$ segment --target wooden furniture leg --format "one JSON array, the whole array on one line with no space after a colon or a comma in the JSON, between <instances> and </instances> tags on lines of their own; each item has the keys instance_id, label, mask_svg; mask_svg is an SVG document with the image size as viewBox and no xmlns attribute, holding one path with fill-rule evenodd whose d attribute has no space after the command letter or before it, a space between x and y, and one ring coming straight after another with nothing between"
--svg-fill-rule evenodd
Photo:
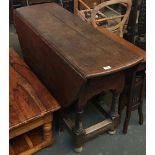
<instances>
[{"instance_id":1,"label":"wooden furniture leg","mask_svg":"<svg viewBox=\"0 0 155 155\"><path fill-rule=\"evenodd\" d=\"M52 123L50 122L46 123L43 125L43 134L45 142L46 143L48 144L52 142ZM45 145L46 145L46 144L45 143Z\"/></svg>"},{"instance_id":2,"label":"wooden furniture leg","mask_svg":"<svg viewBox=\"0 0 155 155\"><path fill-rule=\"evenodd\" d=\"M77 15L78 13L77 14L78 5L78 1L76 0L74 0L74 14Z\"/></svg>"},{"instance_id":3,"label":"wooden furniture leg","mask_svg":"<svg viewBox=\"0 0 155 155\"><path fill-rule=\"evenodd\" d=\"M139 124L142 125L143 123L143 110L142 112L143 105L143 101L144 91L144 87L145 83L144 85L145 81L144 83L145 79L145 72L144 75L142 76L144 76L143 80L143 84L141 89L143 90L141 90L140 103L138 107L139 120Z\"/></svg>"},{"instance_id":4,"label":"wooden furniture leg","mask_svg":"<svg viewBox=\"0 0 155 155\"><path fill-rule=\"evenodd\" d=\"M114 124L112 130L111 130L107 133L111 134L115 134L116 132L116 130L115 130L119 123L118 119L115 119L119 117L118 110L119 101L120 93L116 90L112 90L112 95L113 93L111 108L111 113L110 111L111 115L110 113L112 119L114 122Z\"/></svg>"},{"instance_id":5,"label":"wooden furniture leg","mask_svg":"<svg viewBox=\"0 0 155 155\"><path fill-rule=\"evenodd\" d=\"M55 128L58 133L60 133L64 131L64 126L63 119L64 113L64 109L63 108L61 109L55 113L55 120L54 118L55 122Z\"/></svg>"},{"instance_id":6,"label":"wooden furniture leg","mask_svg":"<svg viewBox=\"0 0 155 155\"><path fill-rule=\"evenodd\" d=\"M138 107L139 120L139 124L142 125L143 123L143 112L142 111L143 101L141 101L140 105Z\"/></svg>"},{"instance_id":7,"label":"wooden furniture leg","mask_svg":"<svg viewBox=\"0 0 155 155\"><path fill-rule=\"evenodd\" d=\"M143 123L143 114L142 110L143 104L144 88L145 84L145 72L146 66L145 62L142 62L141 64L132 68L126 72L126 84L122 93L120 97L120 101L118 109L118 113L119 113L121 119L121 113L125 106L127 107L126 111L126 115L123 129L123 133L126 134L132 110L133 111L138 110L139 118L139 124L142 125Z\"/></svg>"},{"instance_id":8,"label":"wooden furniture leg","mask_svg":"<svg viewBox=\"0 0 155 155\"><path fill-rule=\"evenodd\" d=\"M123 98L123 96L124 95L120 94L120 99L118 107L118 112L120 119L121 122L121 113L125 106L121 98Z\"/></svg>"},{"instance_id":9,"label":"wooden furniture leg","mask_svg":"<svg viewBox=\"0 0 155 155\"><path fill-rule=\"evenodd\" d=\"M128 76L127 76L129 80L129 85L128 83L129 87L127 95L128 94L127 108L126 111L126 115L124 124L123 129L123 133L126 134L127 132L128 127L131 115L132 107L134 100L134 91L136 79L136 73L138 66L138 65L132 68L128 71Z\"/></svg>"},{"instance_id":10,"label":"wooden furniture leg","mask_svg":"<svg viewBox=\"0 0 155 155\"><path fill-rule=\"evenodd\" d=\"M126 134L127 132L128 127L131 115L131 109L130 111L129 107L127 107L125 120L123 128L123 133Z\"/></svg>"},{"instance_id":11,"label":"wooden furniture leg","mask_svg":"<svg viewBox=\"0 0 155 155\"><path fill-rule=\"evenodd\" d=\"M61 110L60 108L59 115L60 113L59 117L60 115L59 120L59 133L64 132L64 125L63 118L66 114L64 108L62 108Z\"/></svg>"},{"instance_id":12,"label":"wooden furniture leg","mask_svg":"<svg viewBox=\"0 0 155 155\"><path fill-rule=\"evenodd\" d=\"M91 81L87 87L84 87L79 96L78 102L74 103L75 106L76 104L76 116L73 122L73 119L66 115L63 119L69 130L69 131L73 131L72 132L75 148L74 150L77 152L81 152L83 144L90 139L94 138L94 137L110 130L112 135L113 134L115 133L115 130L119 123L118 107L119 97L124 85L124 73L120 72L122 73L117 74L112 77L108 77L106 81L99 78L99 81L98 79L92 80ZM89 100L93 99L95 107L99 110L99 112L105 116L104 120L87 127L88 128L83 127L83 119L82 121L83 115L84 110L83 112L84 105L86 105L87 101L91 101ZM110 109L100 105L100 96L104 90L105 91L112 90L113 95L112 104ZM115 79L115 82L112 80Z\"/></svg>"},{"instance_id":13,"label":"wooden furniture leg","mask_svg":"<svg viewBox=\"0 0 155 155\"><path fill-rule=\"evenodd\" d=\"M75 126L73 133L74 135L74 139L75 147L74 151L77 152L81 152L83 148L84 140L85 131L83 127L82 121L82 117L84 110L83 112L83 107L81 106L79 106L78 102L77 104L76 111Z\"/></svg>"}]
</instances>

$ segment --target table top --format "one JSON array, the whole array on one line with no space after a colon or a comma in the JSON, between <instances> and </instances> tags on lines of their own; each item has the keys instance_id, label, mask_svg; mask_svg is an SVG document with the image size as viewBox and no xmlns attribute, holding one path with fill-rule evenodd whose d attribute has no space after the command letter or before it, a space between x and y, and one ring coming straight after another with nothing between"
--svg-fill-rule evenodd
<instances>
[{"instance_id":1,"label":"table top","mask_svg":"<svg viewBox=\"0 0 155 155\"><path fill-rule=\"evenodd\" d=\"M102 29L100 31L109 38L110 38L115 41L129 49L133 52L141 57L142 57L144 62L146 61L146 51L145 51L137 46L136 46L132 43L131 43L128 41L122 38L117 35L114 34L114 33L107 29L102 27Z\"/></svg>"},{"instance_id":2,"label":"table top","mask_svg":"<svg viewBox=\"0 0 155 155\"><path fill-rule=\"evenodd\" d=\"M10 129L14 128L24 123L38 118L43 116L48 113L51 112L58 110L61 107L55 99L41 83L37 78L31 71L30 69L24 62L17 54L13 49L10 49L10 53L9 58L10 58L9 69L9 88L10 86L9 93L9 122Z\"/></svg>"},{"instance_id":3,"label":"table top","mask_svg":"<svg viewBox=\"0 0 155 155\"><path fill-rule=\"evenodd\" d=\"M126 69L137 64L144 59L142 56L135 53L132 48L125 46L114 39L107 36L97 30L90 25L61 7L53 2L49 4L42 4L26 7L19 8L14 12L16 16L20 16L25 19L25 23L39 35L40 35L46 44L55 49L57 55L66 61L66 63L76 70L78 73L84 77L100 76L113 73L122 70Z\"/></svg>"}]
</instances>

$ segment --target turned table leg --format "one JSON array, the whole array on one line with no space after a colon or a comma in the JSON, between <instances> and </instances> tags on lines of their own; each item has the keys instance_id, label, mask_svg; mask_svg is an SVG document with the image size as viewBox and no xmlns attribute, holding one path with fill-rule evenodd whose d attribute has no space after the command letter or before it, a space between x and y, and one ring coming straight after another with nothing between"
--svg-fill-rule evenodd
<instances>
[{"instance_id":1,"label":"turned table leg","mask_svg":"<svg viewBox=\"0 0 155 155\"><path fill-rule=\"evenodd\" d=\"M84 141L85 131L82 124L82 123L83 107L81 106L79 106L78 102L77 104L76 111L75 126L74 131L73 129L74 141L75 147L74 151L77 152L81 152L83 148Z\"/></svg>"},{"instance_id":2,"label":"turned table leg","mask_svg":"<svg viewBox=\"0 0 155 155\"><path fill-rule=\"evenodd\" d=\"M46 123L43 125L43 133L44 139L47 144L52 143L52 138L53 140L52 135L52 123L50 122Z\"/></svg>"},{"instance_id":3,"label":"turned table leg","mask_svg":"<svg viewBox=\"0 0 155 155\"><path fill-rule=\"evenodd\" d=\"M115 130L119 123L119 118L118 109L119 101L120 93L118 91L114 90L112 92L113 95L112 98L111 110L110 113L111 117L114 122L113 128L107 133L111 134L115 134L116 132L116 130Z\"/></svg>"}]
</instances>

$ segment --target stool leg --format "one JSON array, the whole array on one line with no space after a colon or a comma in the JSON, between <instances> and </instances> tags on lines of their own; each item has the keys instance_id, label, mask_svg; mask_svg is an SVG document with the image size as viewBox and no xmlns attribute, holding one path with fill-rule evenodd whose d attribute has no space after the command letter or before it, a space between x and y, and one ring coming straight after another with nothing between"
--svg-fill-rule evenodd
<instances>
[{"instance_id":1,"label":"stool leg","mask_svg":"<svg viewBox=\"0 0 155 155\"><path fill-rule=\"evenodd\" d=\"M77 104L76 111L76 116L75 123L75 127L73 131L74 137L75 148L74 151L79 153L80 152L83 150L84 138L85 130L83 129L82 120L83 108L78 105Z\"/></svg>"},{"instance_id":2,"label":"stool leg","mask_svg":"<svg viewBox=\"0 0 155 155\"><path fill-rule=\"evenodd\" d=\"M131 114L131 110L127 107L126 115L123 129L123 133L126 134L127 133L128 125L130 120Z\"/></svg>"},{"instance_id":3,"label":"stool leg","mask_svg":"<svg viewBox=\"0 0 155 155\"><path fill-rule=\"evenodd\" d=\"M143 105L142 100L138 108L139 118L139 124L142 125L143 123L143 116L142 107Z\"/></svg>"},{"instance_id":4,"label":"stool leg","mask_svg":"<svg viewBox=\"0 0 155 155\"><path fill-rule=\"evenodd\" d=\"M43 133L44 139L46 142L48 144L52 143L52 123L50 122L46 123L43 125Z\"/></svg>"}]
</instances>

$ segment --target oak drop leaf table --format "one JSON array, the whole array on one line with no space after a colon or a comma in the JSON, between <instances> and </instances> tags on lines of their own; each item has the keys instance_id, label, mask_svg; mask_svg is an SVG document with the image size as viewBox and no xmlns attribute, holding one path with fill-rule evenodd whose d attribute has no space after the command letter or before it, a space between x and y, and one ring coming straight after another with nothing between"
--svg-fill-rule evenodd
<instances>
[{"instance_id":1,"label":"oak drop leaf table","mask_svg":"<svg viewBox=\"0 0 155 155\"><path fill-rule=\"evenodd\" d=\"M23 53L24 59L52 93L63 107L66 108L74 104L76 107L76 118L73 127L68 119L65 119L66 124L71 128L73 134L76 151L81 151L82 146L86 140L87 140L102 132L109 130L113 131L118 125L119 121L118 108L119 96L124 86L124 71L130 68L132 72L142 60L142 57L132 52L132 50L107 37L87 23L83 22L80 18L75 16L55 3L50 4L43 4L16 9L14 12L15 25L16 29ZM82 121L82 116L84 107L87 103L88 100L106 90L111 90L113 95L110 116L105 120L86 129L83 128Z\"/></svg>"}]
</instances>

